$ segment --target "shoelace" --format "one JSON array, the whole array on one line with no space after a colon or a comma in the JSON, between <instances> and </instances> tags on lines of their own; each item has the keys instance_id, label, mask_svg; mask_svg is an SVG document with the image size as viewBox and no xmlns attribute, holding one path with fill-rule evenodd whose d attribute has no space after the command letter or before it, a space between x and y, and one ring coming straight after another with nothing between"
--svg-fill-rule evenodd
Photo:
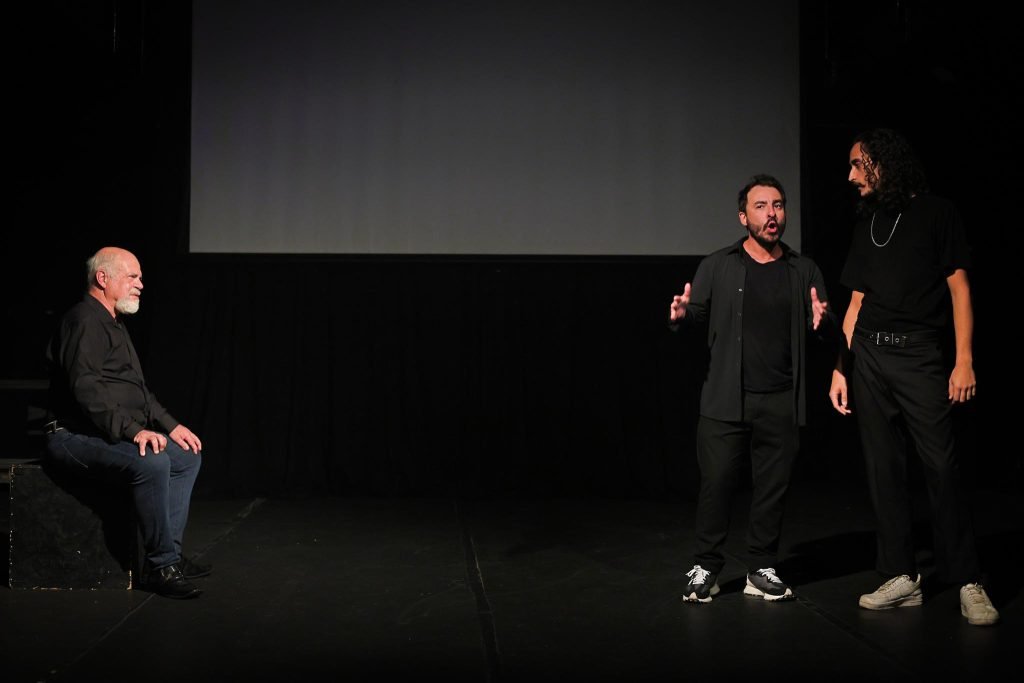
<instances>
[{"instance_id":1,"label":"shoelace","mask_svg":"<svg viewBox=\"0 0 1024 683\"><path fill-rule=\"evenodd\" d=\"M969 601L976 604L984 604L988 602L985 595L983 587L978 584L972 585L965 586L965 592Z\"/></svg>"},{"instance_id":2,"label":"shoelace","mask_svg":"<svg viewBox=\"0 0 1024 683\"><path fill-rule=\"evenodd\" d=\"M692 579L692 583L699 585L704 584L707 578L711 573L698 565L685 574Z\"/></svg>"},{"instance_id":3,"label":"shoelace","mask_svg":"<svg viewBox=\"0 0 1024 683\"><path fill-rule=\"evenodd\" d=\"M912 582L909 576L905 575L900 575L893 578L886 582L879 588L878 593L887 592L894 589L897 584L905 580L908 582Z\"/></svg>"},{"instance_id":4,"label":"shoelace","mask_svg":"<svg viewBox=\"0 0 1024 683\"><path fill-rule=\"evenodd\" d=\"M774 568L766 568L757 570L757 573L761 575L766 578L770 582L782 584L783 582L776 576Z\"/></svg>"}]
</instances>

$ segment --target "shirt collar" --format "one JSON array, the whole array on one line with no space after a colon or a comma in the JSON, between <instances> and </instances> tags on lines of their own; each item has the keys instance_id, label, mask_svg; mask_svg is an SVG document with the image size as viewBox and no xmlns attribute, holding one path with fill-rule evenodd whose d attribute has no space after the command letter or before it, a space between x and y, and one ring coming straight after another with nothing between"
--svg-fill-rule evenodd
<instances>
[{"instance_id":1,"label":"shirt collar","mask_svg":"<svg viewBox=\"0 0 1024 683\"><path fill-rule=\"evenodd\" d=\"M800 253L791 248L784 242L779 242L782 249L782 255L781 260L795 260L800 257ZM745 236L741 238L729 248L729 252L740 254L743 248L742 246L748 237Z\"/></svg>"}]
</instances>

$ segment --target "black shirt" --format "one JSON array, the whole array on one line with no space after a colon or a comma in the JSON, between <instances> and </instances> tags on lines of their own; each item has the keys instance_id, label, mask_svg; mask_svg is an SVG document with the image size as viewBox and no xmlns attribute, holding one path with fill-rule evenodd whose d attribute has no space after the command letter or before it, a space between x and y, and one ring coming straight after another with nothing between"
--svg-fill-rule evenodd
<instances>
[{"instance_id":1,"label":"black shirt","mask_svg":"<svg viewBox=\"0 0 1024 683\"><path fill-rule=\"evenodd\" d=\"M757 393L768 393L789 390L793 385L791 335L791 315L789 269L784 260L780 259L762 263L755 261L745 250L740 249L746 268L745 294L743 298L743 336L746 341L742 346L743 362L742 369L744 390Z\"/></svg>"},{"instance_id":2,"label":"black shirt","mask_svg":"<svg viewBox=\"0 0 1024 683\"><path fill-rule=\"evenodd\" d=\"M46 359L50 374L50 417L70 431L100 436L111 442L131 441L140 430L158 425L170 433L178 424L148 390L137 355L126 328L120 320L114 318L100 302L88 294L83 301L71 308L62 319L57 332L48 347Z\"/></svg>"},{"instance_id":3,"label":"black shirt","mask_svg":"<svg viewBox=\"0 0 1024 683\"><path fill-rule=\"evenodd\" d=\"M744 237L728 247L714 252L702 260L692 281L690 302L686 308L686 316L670 326L673 330L706 324L710 359L701 394L700 405L701 415L722 421L741 421L743 417L743 398L742 369L744 341L744 326L742 320L747 268L742 254ZM806 352L808 332L812 326L810 288L815 286L819 300L828 301L823 277L815 262L780 243L783 253L781 260L788 269L790 345L791 373L794 401L794 415L798 425L806 423ZM814 336L831 341L839 327L829 309Z\"/></svg>"},{"instance_id":4,"label":"black shirt","mask_svg":"<svg viewBox=\"0 0 1024 683\"><path fill-rule=\"evenodd\" d=\"M949 320L949 291L946 279L957 269L970 267L969 251L960 215L950 201L930 195L914 197L901 214L892 215L880 210L875 214L873 230L870 217L857 224L841 279L842 285L864 294L857 325L872 331L906 332L944 328Z\"/></svg>"}]
</instances>

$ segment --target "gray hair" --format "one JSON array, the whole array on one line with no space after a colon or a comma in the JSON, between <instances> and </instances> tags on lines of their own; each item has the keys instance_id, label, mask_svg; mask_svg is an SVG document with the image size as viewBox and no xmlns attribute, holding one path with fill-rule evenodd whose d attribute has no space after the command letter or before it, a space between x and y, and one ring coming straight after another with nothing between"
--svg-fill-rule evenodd
<instances>
[{"instance_id":1,"label":"gray hair","mask_svg":"<svg viewBox=\"0 0 1024 683\"><path fill-rule=\"evenodd\" d=\"M86 261L86 282L87 288L92 287L95 283L95 279L98 272L102 270L110 275L119 274L123 267L118 253L108 249L101 249Z\"/></svg>"}]
</instances>

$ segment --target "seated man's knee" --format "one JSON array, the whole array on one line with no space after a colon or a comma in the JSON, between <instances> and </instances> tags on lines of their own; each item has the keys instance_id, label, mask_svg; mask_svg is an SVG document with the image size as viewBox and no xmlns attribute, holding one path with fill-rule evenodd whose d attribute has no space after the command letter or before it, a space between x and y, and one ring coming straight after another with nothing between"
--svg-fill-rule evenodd
<instances>
[{"instance_id":1,"label":"seated man's knee","mask_svg":"<svg viewBox=\"0 0 1024 683\"><path fill-rule=\"evenodd\" d=\"M192 451L187 451L183 449L175 443L169 441L167 446L166 453L171 463L172 470L179 472L197 470L201 467L202 458L200 454Z\"/></svg>"},{"instance_id":2,"label":"seated man's knee","mask_svg":"<svg viewBox=\"0 0 1024 683\"><path fill-rule=\"evenodd\" d=\"M133 463L131 467L136 476L148 479L160 477L167 477L170 472L170 460L166 453L155 454L151 452L147 451L147 455L138 457Z\"/></svg>"}]
</instances>

